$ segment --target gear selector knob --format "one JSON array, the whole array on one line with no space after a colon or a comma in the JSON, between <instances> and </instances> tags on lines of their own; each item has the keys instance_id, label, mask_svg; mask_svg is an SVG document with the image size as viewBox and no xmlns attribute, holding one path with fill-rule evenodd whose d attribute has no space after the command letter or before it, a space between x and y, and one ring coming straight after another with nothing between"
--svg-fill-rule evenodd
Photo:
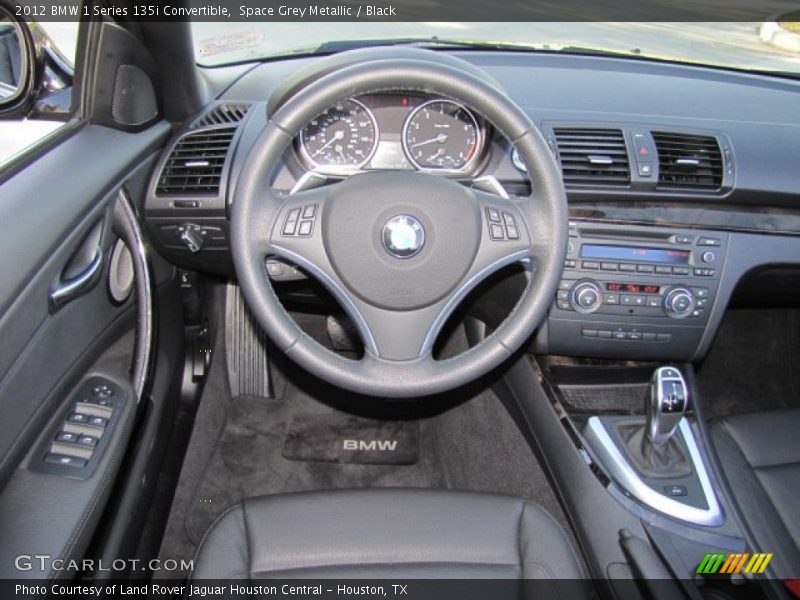
<instances>
[{"instance_id":1,"label":"gear selector knob","mask_svg":"<svg viewBox=\"0 0 800 600\"><path fill-rule=\"evenodd\" d=\"M647 425L646 432L648 440L656 447L662 447L670 440L676 428L688 407L689 397L688 387L680 371L673 367L660 367L654 371L651 381L647 410Z\"/></svg>"}]
</instances>

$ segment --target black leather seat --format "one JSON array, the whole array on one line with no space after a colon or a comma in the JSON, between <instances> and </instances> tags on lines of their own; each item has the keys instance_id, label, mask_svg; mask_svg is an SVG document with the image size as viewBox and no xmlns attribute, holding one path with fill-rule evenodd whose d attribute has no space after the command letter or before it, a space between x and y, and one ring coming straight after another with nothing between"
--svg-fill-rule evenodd
<instances>
[{"instance_id":1,"label":"black leather seat","mask_svg":"<svg viewBox=\"0 0 800 600\"><path fill-rule=\"evenodd\" d=\"M712 438L727 480L742 514L753 534L758 545L754 550L775 553L769 565L773 576L783 579L797 577L800 563L800 409L785 409L728 417L720 420L712 426Z\"/></svg>"},{"instance_id":2,"label":"black leather seat","mask_svg":"<svg viewBox=\"0 0 800 600\"><path fill-rule=\"evenodd\" d=\"M582 570L567 536L553 517L539 506L508 496L448 491L397 489L370 489L297 493L247 499L228 510L209 528L197 552L193 579L270 578L479 578L572 579L567 597L575 597L576 579L582 578ZM551 586L554 596L559 595L558 582Z\"/></svg>"}]
</instances>

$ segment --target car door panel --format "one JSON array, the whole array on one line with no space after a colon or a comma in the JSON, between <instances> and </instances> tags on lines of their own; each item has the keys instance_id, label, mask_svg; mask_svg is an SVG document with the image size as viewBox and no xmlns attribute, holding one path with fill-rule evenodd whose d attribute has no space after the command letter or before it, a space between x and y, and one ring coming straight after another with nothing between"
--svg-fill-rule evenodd
<instances>
[{"instance_id":1,"label":"car door panel","mask_svg":"<svg viewBox=\"0 0 800 600\"><path fill-rule=\"evenodd\" d=\"M110 255L120 236L121 205L129 219L136 219L136 207L126 197L140 198L157 153L170 135L169 124L161 123L139 133L126 133L90 124L0 186L0 252L4 265L0 286L0 442L0 552L3 577L57 576L53 569L18 571L10 557L38 552L62 559L80 556L94 532L128 446L143 385L141 371L133 383L131 365L152 356L152 345L139 343L152 332L152 313L142 320L143 295L153 294L152 286L171 280L172 270L159 268L156 281L148 270L137 267L135 288L127 299L117 303L108 291ZM94 376L113 383L120 405L108 437L98 445L91 471L84 476L43 466L43 457L81 394L86 394L86 382ZM53 291L76 282L86 274L93 279L56 305L51 300ZM100 276L93 275L98 255L101 261ZM138 240L138 251L143 254L144 240Z\"/></svg>"}]
</instances>

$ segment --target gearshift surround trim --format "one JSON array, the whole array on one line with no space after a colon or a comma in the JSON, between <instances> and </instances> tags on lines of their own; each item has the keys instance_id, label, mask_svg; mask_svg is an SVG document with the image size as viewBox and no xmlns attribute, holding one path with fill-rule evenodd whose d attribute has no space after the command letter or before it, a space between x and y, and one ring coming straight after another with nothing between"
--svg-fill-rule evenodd
<instances>
[{"instance_id":1,"label":"gearshift surround trim","mask_svg":"<svg viewBox=\"0 0 800 600\"><path fill-rule=\"evenodd\" d=\"M685 417L681 419L678 428L685 442L690 460L701 485L708 508L704 509L690 506L658 492L646 484L639 476L634 468L619 450L599 417L593 416L588 421L583 432L600 465L614 483L626 492L647 506L678 520L706 526L718 526L724 522L724 517L713 488L712 484L688 421Z\"/></svg>"}]
</instances>

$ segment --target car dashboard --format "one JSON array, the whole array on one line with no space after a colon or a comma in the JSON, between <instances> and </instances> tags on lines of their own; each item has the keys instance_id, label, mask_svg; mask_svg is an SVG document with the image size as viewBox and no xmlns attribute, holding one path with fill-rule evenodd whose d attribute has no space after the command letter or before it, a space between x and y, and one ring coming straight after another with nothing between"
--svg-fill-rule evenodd
<instances>
[{"instance_id":1,"label":"car dashboard","mask_svg":"<svg viewBox=\"0 0 800 600\"><path fill-rule=\"evenodd\" d=\"M767 282L769 269L797 265L800 254L800 124L800 84L790 80L653 61L553 54L467 51L452 53L475 67L523 108L541 131L562 172L570 209L570 234L563 276L548 319L532 344L536 352L574 356L653 360L697 360L705 355L738 286L758 273ZM531 189L526 170L508 139L479 115L454 100L413 90L392 90L342 100L305 126L276 170L273 186L285 195L372 170L415 170L439 174L502 196L528 195ZM156 249L182 268L235 277L229 246L229 213L239 172L275 105L283 80L325 58L313 57L262 63L226 83L224 92L191 121L181 126L157 163L148 192L145 217ZM306 275L294 265L268 260L267 270L274 282L302 282ZM795 292L784 284L780 291L759 290L766 303Z\"/></svg>"}]
</instances>

